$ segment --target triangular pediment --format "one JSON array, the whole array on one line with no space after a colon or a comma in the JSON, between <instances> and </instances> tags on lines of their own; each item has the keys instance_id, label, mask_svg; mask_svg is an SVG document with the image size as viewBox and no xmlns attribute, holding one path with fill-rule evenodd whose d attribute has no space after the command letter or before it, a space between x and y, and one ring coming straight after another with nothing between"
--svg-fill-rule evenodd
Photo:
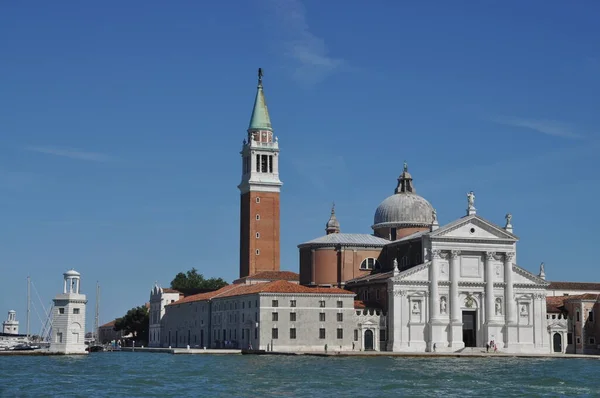
<instances>
[{"instance_id":1,"label":"triangular pediment","mask_svg":"<svg viewBox=\"0 0 600 398\"><path fill-rule=\"evenodd\" d=\"M531 273L520 267L513 263L513 284L539 284L547 286L549 282Z\"/></svg>"},{"instance_id":2,"label":"triangular pediment","mask_svg":"<svg viewBox=\"0 0 600 398\"><path fill-rule=\"evenodd\" d=\"M515 235L496 225L476 215L472 215L457 220L446 225L429 234L431 238L453 238L464 239L487 240L502 240L517 241L518 239Z\"/></svg>"},{"instance_id":3,"label":"triangular pediment","mask_svg":"<svg viewBox=\"0 0 600 398\"><path fill-rule=\"evenodd\" d=\"M429 262L411 268L401 272L397 275L393 277L395 281L399 282L400 281L429 281Z\"/></svg>"}]
</instances>

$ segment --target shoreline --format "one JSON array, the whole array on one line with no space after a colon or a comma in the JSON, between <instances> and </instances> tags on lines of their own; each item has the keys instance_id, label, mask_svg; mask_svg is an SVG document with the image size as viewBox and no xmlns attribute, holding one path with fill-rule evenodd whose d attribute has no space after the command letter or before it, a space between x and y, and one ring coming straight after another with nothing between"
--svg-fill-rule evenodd
<instances>
[{"instance_id":1,"label":"shoreline","mask_svg":"<svg viewBox=\"0 0 600 398\"><path fill-rule=\"evenodd\" d=\"M576 354L546 354L502 353L470 352L466 353L456 352L443 352L433 353L427 352L417 353L401 352L371 351L313 352L300 352L252 350L230 349L166 348L138 347L122 347L120 352L137 352L180 355L250 355L273 356L301 356L324 357L394 357L417 358L519 358L540 359L544 358L551 359L581 359L600 360L600 355ZM0 351L0 356L41 356L90 355L89 353L81 354L65 354L40 350L31 351ZM104 351L106 352L91 353L92 355L107 354L120 351Z\"/></svg>"}]
</instances>

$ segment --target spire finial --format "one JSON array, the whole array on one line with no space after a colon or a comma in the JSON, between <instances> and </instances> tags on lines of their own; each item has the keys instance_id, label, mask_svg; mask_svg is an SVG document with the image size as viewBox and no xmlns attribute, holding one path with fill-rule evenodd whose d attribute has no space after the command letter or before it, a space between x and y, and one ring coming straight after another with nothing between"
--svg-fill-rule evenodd
<instances>
[{"instance_id":1,"label":"spire finial","mask_svg":"<svg viewBox=\"0 0 600 398\"><path fill-rule=\"evenodd\" d=\"M403 171L406 172L408 171L408 165L406 161L404 161L403 167Z\"/></svg>"},{"instance_id":2,"label":"spire finial","mask_svg":"<svg viewBox=\"0 0 600 398\"><path fill-rule=\"evenodd\" d=\"M398 179L398 184L395 190L395 194L402 193L416 193L415 189L412 182L412 177L408 171L408 166L406 161L404 161L403 169L402 173Z\"/></svg>"},{"instance_id":3,"label":"spire finial","mask_svg":"<svg viewBox=\"0 0 600 398\"><path fill-rule=\"evenodd\" d=\"M335 202L332 203L331 213L330 217L326 225L326 231L327 235L334 233L340 233L340 226L339 222L336 217L335 212Z\"/></svg>"},{"instance_id":4,"label":"spire finial","mask_svg":"<svg viewBox=\"0 0 600 398\"><path fill-rule=\"evenodd\" d=\"M259 68L258 71L258 85L261 86L262 84L262 79L263 75L262 68Z\"/></svg>"},{"instance_id":5,"label":"spire finial","mask_svg":"<svg viewBox=\"0 0 600 398\"><path fill-rule=\"evenodd\" d=\"M335 213L335 202L332 202L332 206L331 213L333 216Z\"/></svg>"}]
</instances>

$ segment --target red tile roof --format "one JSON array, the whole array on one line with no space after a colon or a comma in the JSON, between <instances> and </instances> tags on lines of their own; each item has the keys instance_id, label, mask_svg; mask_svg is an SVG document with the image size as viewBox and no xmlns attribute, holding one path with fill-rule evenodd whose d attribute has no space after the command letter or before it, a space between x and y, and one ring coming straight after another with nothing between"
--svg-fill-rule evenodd
<instances>
[{"instance_id":1,"label":"red tile roof","mask_svg":"<svg viewBox=\"0 0 600 398\"><path fill-rule=\"evenodd\" d=\"M111 321L105 324L100 326L101 328L108 327L114 327L116 320L112 320L114 321Z\"/></svg>"},{"instance_id":2,"label":"red tile roof","mask_svg":"<svg viewBox=\"0 0 600 398\"><path fill-rule=\"evenodd\" d=\"M381 309L381 305L379 303L373 302L365 302L361 300L354 300L354 308L357 309Z\"/></svg>"},{"instance_id":3,"label":"red tile roof","mask_svg":"<svg viewBox=\"0 0 600 398\"><path fill-rule=\"evenodd\" d=\"M600 291L600 283L586 282L563 282L557 281L555 282L550 282L550 285L548 287L549 290L569 290L590 291Z\"/></svg>"},{"instance_id":4,"label":"red tile roof","mask_svg":"<svg viewBox=\"0 0 600 398\"><path fill-rule=\"evenodd\" d=\"M576 295L563 296L566 302L567 301L586 300L597 301L600 295L598 294L588 293L584 293L586 294Z\"/></svg>"},{"instance_id":5,"label":"red tile roof","mask_svg":"<svg viewBox=\"0 0 600 398\"><path fill-rule=\"evenodd\" d=\"M312 287L308 287L300 285L283 280L276 280L276 281L251 285L236 285L238 289L233 289L220 295L218 298L260 293L305 294L333 294L338 295L342 294L349 295L354 295L355 293L350 291L338 288Z\"/></svg>"},{"instance_id":6,"label":"red tile roof","mask_svg":"<svg viewBox=\"0 0 600 398\"><path fill-rule=\"evenodd\" d=\"M179 291L175 289L168 288L164 288L162 289L164 293L180 293L178 294L182 295L184 294Z\"/></svg>"},{"instance_id":7,"label":"red tile roof","mask_svg":"<svg viewBox=\"0 0 600 398\"><path fill-rule=\"evenodd\" d=\"M546 299L547 312L550 313L559 313L561 312L560 307L563 307L564 303L564 300L569 296L557 296L553 297L549 295Z\"/></svg>"},{"instance_id":8,"label":"red tile roof","mask_svg":"<svg viewBox=\"0 0 600 398\"><path fill-rule=\"evenodd\" d=\"M289 271L264 271L255 274L237 279L232 283L241 283L248 279L253 280L264 280L273 281L278 280L295 281L299 281L299 274Z\"/></svg>"},{"instance_id":9,"label":"red tile roof","mask_svg":"<svg viewBox=\"0 0 600 398\"><path fill-rule=\"evenodd\" d=\"M215 298L230 297L251 294L263 293L302 294L323 294L346 295L354 295L355 293L347 290L336 288L314 287L307 287L283 280L278 280L271 282L259 283L250 285L242 284L236 284L228 285L216 291L189 296L168 305L171 306L186 303L208 300Z\"/></svg>"}]
</instances>

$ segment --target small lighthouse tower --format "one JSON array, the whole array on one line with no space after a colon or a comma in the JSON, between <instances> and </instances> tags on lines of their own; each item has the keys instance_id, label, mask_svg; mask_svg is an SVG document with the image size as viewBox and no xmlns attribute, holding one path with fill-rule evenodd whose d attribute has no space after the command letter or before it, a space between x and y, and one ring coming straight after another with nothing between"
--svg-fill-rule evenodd
<instances>
[{"instance_id":1,"label":"small lighthouse tower","mask_svg":"<svg viewBox=\"0 0 600 398\"><path fill-rule=\"evenodd\" d=\"M54 299L52 330L52 340L50 346L50 351L53 352L67 354L86 354L85 337L85 319L87 299L85 295L80 293L80 273L72 269L63 274L64 276L63 293L57 295Z\"/></svg>"},{"instance_id":2,"label":"small lighthouse tower","mask_svg":"<svg viewBox=\"0 0 600 398\"><path fill-rule=\"evenodd\" d=\"M16 316L16 311L12 310L9 310L7 320L3 322L3 329L2 329L4 334L9 334L18 335L19 331L19 321L17 321Z\"/></svg>"}]
</instances>

